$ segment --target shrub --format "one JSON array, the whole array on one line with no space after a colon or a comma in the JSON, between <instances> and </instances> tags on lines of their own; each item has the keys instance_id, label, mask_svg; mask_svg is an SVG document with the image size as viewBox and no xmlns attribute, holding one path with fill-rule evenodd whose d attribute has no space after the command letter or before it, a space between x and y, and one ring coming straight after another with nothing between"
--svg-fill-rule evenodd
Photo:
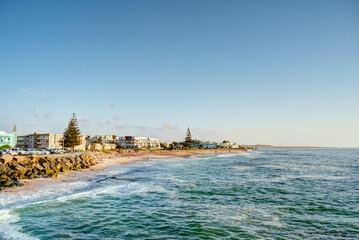
<instances>
[{"instance_id":1,"label":"shrub","mask_svg":"<svg viewBox=\"0 0 359 240\"><path fill-rule=\"evenodd\" d=\"M12 148L11 146L7 144L7 145L0 146L0 150L2 150Z\"/></svg>"}]
</instances>

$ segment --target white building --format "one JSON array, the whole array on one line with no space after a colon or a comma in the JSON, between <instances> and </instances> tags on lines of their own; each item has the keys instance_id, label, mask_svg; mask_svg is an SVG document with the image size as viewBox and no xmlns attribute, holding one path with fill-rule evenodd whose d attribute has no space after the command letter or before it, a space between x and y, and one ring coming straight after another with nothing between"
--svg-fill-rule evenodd
<instances>
[{"instance_id":1,"label":"white building","mask_svg":"<svg viewBox=\"0 0 359 240\"><path fill-rule=\"evenodd\" d=\"M133 149L137 149L137 148L141 149L145 149L149 148L154 149L159 149L160 147L160 143L158 139L156 138L145 137L133 136L126 136L122 137L119 137L118 140L118 145L122 146L124 148Z\"/></svg>"},{"instance_id":2,"label":"white building","mask_svg":"<svg viewBox=\"0 0 359 240\"><path fill-rule=\"evenodd\" d=\"M93 136L88 138L90 139L87 139L91 142L94 142L99 140L103 143L113 143L118 141L118 137L114 135L97 135Z\"/></svg>"},{"instance_id":3,"label":"white building","mask_svg":"<svg viewBox=\"0 0 359 240\"><path fill-rule=\"evenodd\" d=\"M89 144L88 139L90 136L83 135L81 136L80 137L80 145L74 147L75 150L79 150L83 151L88 150Z\"/></svg>"},{"instance_id":4,"label":"white building","mask_svg":"<svg viewBox=\"0 0 359 240\"><path fill-rule=\"evenodd\" d=\"M234 149L239 148L239 147L238 143L232 143L228 141L225 141L219 144L220 149L221 148L227 148L227 149L229 148Z\"/></svg>"},{"instance_id":5,"label":"white building","mask_svg":"<svg viewBox=\"0 0 359 240\"><path fill-rule=\"evenodd\" d=\"M18 136L17 139L17 147L26 149L29 148L36 148L40 149L45 148L62 148L63 146L63 134L43 133L38 133L36 132L33 134Z\"/></svg>"}]
</instances>

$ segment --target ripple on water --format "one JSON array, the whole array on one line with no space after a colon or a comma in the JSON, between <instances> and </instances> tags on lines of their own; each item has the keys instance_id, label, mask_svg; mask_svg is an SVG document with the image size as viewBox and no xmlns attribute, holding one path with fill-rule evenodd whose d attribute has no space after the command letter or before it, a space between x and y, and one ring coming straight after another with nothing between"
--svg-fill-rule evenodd
<instances>
[{"instance_id":1,"label":"ripple on water","mask_svg":"<svg viewBox=\"0 0 359 240\"><path fill-rule=\"evenodd\" d=\"M123 167L115 166L103 172L92 180L54 186L50 186L42 191L21 196L1 194L0 237L7 239L146 239L154 238L159 239L359 239L359 199L357 158L359 150L347 150L284 149L280 150L264 150L242 154L215 155L177 159L163 159L150 161L145 164L133 164Z\"/></svg>"}]
</instances>

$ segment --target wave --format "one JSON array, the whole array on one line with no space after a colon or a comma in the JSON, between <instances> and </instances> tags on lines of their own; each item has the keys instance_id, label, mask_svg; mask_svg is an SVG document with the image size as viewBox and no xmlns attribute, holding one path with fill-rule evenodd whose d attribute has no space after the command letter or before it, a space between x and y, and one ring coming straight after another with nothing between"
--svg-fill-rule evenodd
<instances>
[{"instance_id":1,"label":"wave","mask_svg":"<svg viewBox=\"0 0 359 240\"><path fill-rule=\"evenodd\" d=\"M55 201L66 201L84 198L94 198L106 195L109 195L113 197L117 197L136 194L145 194L149 192L166 192L163 188L158 186L147 184L142 184L131 182L123 184L98 187L94 187L87 191L79 192L64 196L58 197Z\"/></svg>"},{"instance_id":2,"label":"wave","mask_svg":"<svg viewBox=\"0 0 359 240\"><path fill-rule=\"evenodd\" d=\"M4 239L11 240L37 240L37 238L35 238L22 232L21 231L21 227L15 224L15 223L19 221L20 217L16 214L15 214L13 210L0 210L0 237Z\"/></svg>"},{"instance_id":3,"label":"wave","mask_svg":"<svg viewBox=\"0 0 359 240\"><path fill-rule=\"evenodd\" d=\"M255 168L251 166L234 166L233 168L239 171L247 171L252 170Z\"/></svg>"},{"instance_id":4,"label":"wave","mask_svg":"<svg viewBox=\"0 0 359 240\"><path fill-rule=\"evenodd\" d=\"M335 181L346 180L350 178L351 177L345 176L334 176L322 175L324 176L316 175L288 175L286 176L277 177L267 178L259 178L246 181L247 183L250 182L282 182L294 180L320 180Z\"/></svg>"},{"instance_id":5,"label":"wave","mask_svg":"<svg viewBox=\"0 0 359 240\"><path fill-rule=\"evenodd\" d=\"M280 169L284 169L301 171L305 170L312 171L339 172L346 172L350 171L350 169L345 167L327 166L307 165L302 165L288 164L284 164L274 165L269 164L265 165L258 165L258 167L271 168Z\"/></svg>"},{"instance_id":6,"label":"wave","mask_svg":"<svg viewBox=\"0 0 359 240\"><path fill-rule=\"evenodd\" d=\"M1 200L0 205L0 209L5 209L20 206L22 206L36 202L48 201L58 196L65 195L75 191L78 191L85 188L89 186L89 182L82 181L73 182L65 183L64 182L55 184L48 182L44 185L35 190L30 191L12 192L4 192L0 193L0 198Z\"/></svg>"}]
</instances>

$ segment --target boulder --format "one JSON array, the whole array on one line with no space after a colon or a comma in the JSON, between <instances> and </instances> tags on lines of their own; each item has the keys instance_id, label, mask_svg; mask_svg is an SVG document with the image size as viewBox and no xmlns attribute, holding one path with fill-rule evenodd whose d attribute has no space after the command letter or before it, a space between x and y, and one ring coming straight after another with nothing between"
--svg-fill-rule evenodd
<instances>
[{"instance_id":1,"label":"boulder","mask_svg":"<svg viewBox=\"0 0 359 240\"><path fill-rule=\"evenodd\" d=\"M7 164L13 160L13 156L6 154L8 155L5 155L1 157L0 158L0 162L6 164Z\"/></svg>"},{"instance_id":2,"label":"boulder","mask_svg":"<svg viewBox=\"0 0 359 240\"><path fill-rule=\"evenodd\" d=\"M35 163L34 169L41 171L45 168L41 165L37 163L36 165Z\"/></svg>"},{"instance_id":3,"label":"boulder","mask_svg":"<svg viewBox=\"0 0 359 240\"><path fill-rule=\"evenodd\" d=\"M38 162L41 158L42 157L38 156L30 155L32 156L27 157L34 162Z\"/></svg>"},{"instance_id":4,"label":"boulder","mask_svg":"<svg viewBox=\"0 0 359 240\"><path fill-rule=\"evenodd\" d=\"M51 170L50 165L46 162L44 162L41 164L45 170Z\"/></svg>"},{"instance_id":5,"label":"boulder","mask_svg":"<svg viewBox=\"0 0 359 240\"><path fill-rule=\"evenodd\" d=\"M15 168L15 170L22 174L23 174L29 170L29 169L26 168L20 165L16 165Z\"/></svg>"},{"instance_id":6,"label":"boulder","mask_svg":"<svg viewBox=\"0 0 359 240\"><path fill-rule=\"evenodd\" d=\"M80 169L87 168L97 163L96 158L93 154L83 153L78 155L62 156L58 157L48 156L28 156L30 157L20 156L13 157L10 155L6 155L0 158L0 191L5 187L10 187L22 184L17 181L20 179L31 179L41 177L49 178L54 177L58 177L58 172L62 171L75 170Z\"/></svg>"}]
</instances>

